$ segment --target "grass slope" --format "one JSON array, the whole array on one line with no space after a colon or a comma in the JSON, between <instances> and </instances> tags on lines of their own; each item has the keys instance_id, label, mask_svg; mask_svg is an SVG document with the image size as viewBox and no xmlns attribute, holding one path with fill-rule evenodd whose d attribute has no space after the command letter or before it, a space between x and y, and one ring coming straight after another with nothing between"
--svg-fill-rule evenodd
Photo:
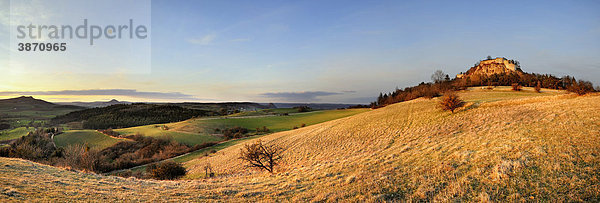
<instances>
[{"instance_id":1,"label":"grass slope","mask_svg":"<svg viewBox=\"0 0 600 203\"><path fill-rule=\"evenodd\" d=\"M88 145L90 148L101 149L111 146L118 142L125 140L126 139L120 139L109 136L101 133L94 130L71 130L55 136L54 138L55 144L59 147L65 147L69 145L78 144Z\"/></svg>"},{"instance_id":2,"label":"grass slope","mask_svg":"<svg viewBox=\"0 0 600 203\"><path fill-rule=\"evenodd\" d=\"M126 135L139 133L148 136L159 138L163 138L165 137L170 138L180 143L186 144L191 146L204 143L221 141L222 139L221 137L207 134L181 132L170 130L165 130L161 129L161 125L148 125L144 126L134 127L114 130L122 134L126 134Z\"/></svg>"},{"instance_id":3,"label":"grass slope","mask_svg":"<svg viewBox=\"0 0 600 203\"><path fill-rule=\"evenodd\" d=\"M237 157L244 141L207 156L186 162L190 178L201 177L208 163L217 174L216 178L181 181L146 181L82 174L12 159L0 159L0 178L4 179L0 198L15 200L97 200L101 199L135 201L259 201L381 201L401 198L416 201L600 201L600 110L600 94L578 97L571 95L521 96L529 92L511 92L501 101L485 101L492 92L480 91L470 91L458 94L476 104L452 114L437 109L437 99L420 99L395 104L368 112L294 130L267 135L260 138L267 143L284 148L284 161L274 174L244 168Z\"/></svg>"},{"instance_id":4,"label":"grass slope","mask_svg":"<svg viewBox=\"0 0 600 203\"><path fill-rule=\"evenodd\" d=\"M541 201L600 201L600 145L600 106L600 95L577 97L570 95L542 96L528 96L532 92L519 92L469 91L459 94L472 102L479 102L477 106L461 110L454 114L440 111L437 107L437 99L421 99L396 104L370 112L292 131L278 133L260 138L269 143L285 148L284 161L277 175L269 175L244 168L238 156L242 144L235 145L210 156L190 161L185 164L189 171L188 178L203 177L205 165L210 165L222 178L218 179L228 186L223 192L238 194L256 194L261 198L290 199L296 201L314 201L347 199L362 201L388 200L399 198L417 201L513 201L518 200ZM502 93L503 98L488 100L495 97Z\"/></svg>"}]
</instances>

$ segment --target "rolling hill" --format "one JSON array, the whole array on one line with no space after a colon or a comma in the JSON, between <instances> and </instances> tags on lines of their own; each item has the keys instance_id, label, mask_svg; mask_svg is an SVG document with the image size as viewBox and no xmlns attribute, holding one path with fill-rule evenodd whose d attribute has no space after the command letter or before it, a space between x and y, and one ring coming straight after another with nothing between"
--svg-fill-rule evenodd
<instances>
[{"instance_id":1,"label":"rolling hill","mask_svg":"<svg viewBox=\"0 0 600 203\"><path fill-rule=\"evenodd\" d=\"M33 130L33 128L25 129L25 127L31 127L40 126L48 122L52 118L58 115L62 115L71 112L86 109L83 107L68 105L59 105L42 100L33 98L33 97L22 96L17 98L5 99L0 100L0 127L0 140L14 139L27 134L25 131Z\"/></svg>"},{"instance_id":2,"label":"rolling hill","mask_svg":"<svg viewBox=\"0 0 600 203\"><path fill-rule=\"evenodd\" d=\"M264 142L284 148L284 159L274 174L245 168L238 158L241 147L252 140L228 147L208 156L188 161L184 164L188 170L187 181L160 181L128 179L73 172L15 159L0 158L0 176L4 181L0 198L12 200L62 200L165 201L381 201L401 199L419 201L600 201L600 101L600 94L582 96L544 89L541 94L526 88L523 92L513 92L501 88L494 90L472 89L458 93L468 104L453 114L437 109L438 99L419 99L393 104L371 111L294 130L276 133L259 138ZM209 164L218 175L214 178L203 178L204 168Z\"/></svg>"}]
</instances>

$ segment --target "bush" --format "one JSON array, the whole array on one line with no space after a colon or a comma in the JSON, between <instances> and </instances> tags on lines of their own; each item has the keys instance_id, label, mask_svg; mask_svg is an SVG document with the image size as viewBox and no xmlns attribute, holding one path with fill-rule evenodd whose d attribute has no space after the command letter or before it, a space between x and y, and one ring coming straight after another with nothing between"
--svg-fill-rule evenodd
<instances>
[{"instance_id":1,"label":"bush","mask_svg":"<svg viewBox=\"0 0 600 203\"><path fill-rule=\"evenodd\" d=\"M161 163L153 164L149 165L146 171L147 172L149 177L156 179L163 180L171 180L176 179L186 174L186 169L179 163L177 163L173 161L166 161Z\"/></svg>"},{"instance_id":2,"label":"bush","mask_svg":"<svg viewBox=\"0 0 600 203\"><path fill-rule=\"evenodd\" d=\"M101 161L100 154L98 150L91 149L87 146L77 144L68 146L64 150L64 157L63 162L64 166L68 166L74 169L85 171L96 172L100 172L102 163Z\"/></svg>"},{"instance_id":3,"label":"bush","mask_svg":"<svg viewBox=\"0 0 600 203\"><path fill-rule=\"evenodd\" d=\"M239 138L245 137L245 133L246 134L250 131L246 128L241 127L237 126L239 127L227 128L222 131L224 136L228 139Z\"/></svg>"},{"instance_id":4,"label":"bush","mask_svg":"<svg viewBox=\"0 0 600 203\"><path fill-rule=\"evenodd\" d=\"M520 91L522 90L522 86L521 85L517 83L514 83L510 86L512 86L512 90L516 91Z\"/></svg>"},{"instance_id":5,"label":"bush","mask_svg":"<svg viewBox=\"0 0 600 203\"><path fill-rule=\"evenodd\" d=\"M537 84L534 89L535 89L536 92L539 93L541 92L541 82L538 81Z\"/></svg>"},{"instance_id":6,"label":"bush","mask_svg":"<svg viewBox=\"0 0 600 203\"><path fill-rule=\"evenodd\" d=\"M243 149L241 149L240 155L240 159L244 160L247 164L246 167L252 167L266 170L271 173L274 173L274 168L282 158L281 153L282 153L282 149L278 147L270 145L263 144L262 140L258 140L258 141L252 144L246 144Z\"/></svg>"},{"instance_id":7,"label":"bush","mask_svg":"<svg viewBox=\"0 0 600 203\"><path fill-rule=\"evenodd\" d=\"M297 107L292 107L298 110L298 112L308 112L312 110L310 107L306 106L295 106Z\"/></svg>"},{"instance_id":8,"label":"bush","mask_svg":"<svg viewBox=\"0 0 600 203\"><path fill-rule=\"evenodd\" d=\"M440 105L443 110L449 110L453 113L455 109L456 109L463 106L464 105L464 101L461 100L456 94L452 93L446 93L442 98L440 102Z\"/></svg>"},{"instance_id":9,"label":"bush","mask_svg":"<svg viewBox=\"0 0 600 203\"><path fill-rule=\"evenodd\" d=\"M55 147L51 139L50 135L43 129L39 129L34 132L30 132L27 136L24 136L11 143L10 147L6 147L6 148L2 154L9 157L21 158L44 163L51 163L48 161L53 158L62 156L61 150Z\"/></svg>"},{"instance_id":10,"label":"bush","mask_svg":"<svg viewBox=\"0 0 600 203\"><path fill-rule=\"evenodd\" d=\"M256 128L256 132L259 133L268 133L270 132L270 128L269 130L266 126L261 127L263 128Z\"/></svg>"},{"instance_id":11,"label":"bush","mask_svg":"<svg viewBox=\"0 0 600 203\"><path fill-rule=\"evenodd\" d=\"M97 130L102 133L113 137L117 137L118 138L120 134L112 129L113 128L107 128L109 129L101 130Z\"/></svg>"}]
</instances>

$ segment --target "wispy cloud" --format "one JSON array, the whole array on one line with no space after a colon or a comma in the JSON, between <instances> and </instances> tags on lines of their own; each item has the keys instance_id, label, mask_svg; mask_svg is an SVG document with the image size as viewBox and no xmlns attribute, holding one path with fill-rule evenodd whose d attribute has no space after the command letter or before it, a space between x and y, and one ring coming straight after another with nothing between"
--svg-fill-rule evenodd
<instances>
[{"instance_id":1,"label":"wispy cloud","mask_svg":"<svg viewBox=\"0 0 600 203\"><path fill-rule=\"evenodd\" d=\"M64 95L75 96L101 96L105 95L116 96L126 96L139 98L152 99L171 99L194 100L199 100L191 95L185 94L178 92L149 92L139 91L132 89L92 89L88 90L72 90L50 91L4 91L0 92L0 96L21 95Z\"/></svg>"},{"instance_id":2,"label":"wispy cloud","mask_svg":"<svg viewBox=\"0 0 600 203\"><path fill-rule=\"evenodd\" d=\"M315 91L305 91L301 92L283 92L267 93L263 93L259 96L277 99L284 101L297 102L308 102L319 101L320 99L316 97L327 96L344 94L342 93L337 92Z\"/></svg>"},{"instance_id":3,"label":"wispy cloud","mask_svg":"<svg viewBox=\"0 0 600 203\"><path fill-rule=\"evenodd\" d=\"M208 34L198 38L192 38L187 40L189 43L201 45L208 45L212 43L215 39L217 37L216 34Z\"/></svg>"}]
</instances>

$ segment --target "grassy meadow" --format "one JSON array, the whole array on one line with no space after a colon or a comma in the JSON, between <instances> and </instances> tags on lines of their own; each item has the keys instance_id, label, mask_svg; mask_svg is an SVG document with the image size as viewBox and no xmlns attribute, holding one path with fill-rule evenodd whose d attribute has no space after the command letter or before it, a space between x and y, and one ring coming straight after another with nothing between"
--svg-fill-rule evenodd
<instances>
[{"instance_id":1,"label":"grassy meadow","mask_svg":"<svg viewBox=\"0 0 600 203\"><path fill-rule=\"evenodd\" d=\"M163 125L148 125L144 126L134 127L114 130L123 135L138 134L138 133L143 135L148 136L159 138L169 138L174 140L180 143L185 144L192 146L198 144L221 141L223 138L219 136L209 134L201 133L195 133L183 132L171 130L167 130L163 129Z\"/></svg>"},{"instance_id":2,"label":"grassy meadow","mask_svg":"<svg viewBox=\"0 0 600 203\"><path fill-rule=\"evenodd\" d=\"M121 139L115 138L93 130L71 130L54 136L54 141L57 147L65 147L69 145L77 144L86 145L94 149L101 149L106 148L126 139Z\"/></svg>"},{"instance_id":3,"label":"grassy meadow","mask_svg":"<svg viewBox=\"0 0 600 203\"><path fill-rule=\"evenodd\" d=\"M302 124L311 125L349 116L368 111L368 109L346 109L342 110L325 110L291 114L287 116L269 116L247 117L229 117L217 119L193 119L173 124L168 127L178 131L204 133L214 133L216 128L223 129L238 126L246 128L252 131L257 128L261 128L265 126L273 132L277 132L281 131L290 130L296 127L301 127Z\"/></svg>"},{"instance_id":4,"label":"grassy meadow","mask_svg":"<svg viewBox=\"0 0 600 203\"><path fill-rule=\"evenodd\" d=\"M278 108L276 109L265 109L253 111L246 111L229 115L227 116L230 117L250 116L254 116L273 115L288 113L289 114L298 112L298 109L290 108Z\"/></svg>"},{"instance_id":5,"label":"grassy meadow","mask_svg":"<svg viewBox=\"0 0 600 203\"><path fill-rule=\"evenodd\" d=\"M4 130L0 131L0 141L4 141L16 139L26 135L30 132L34 131L36 129L34 128L19 127L14 129Z\"/></svg>"}]
</instances>

